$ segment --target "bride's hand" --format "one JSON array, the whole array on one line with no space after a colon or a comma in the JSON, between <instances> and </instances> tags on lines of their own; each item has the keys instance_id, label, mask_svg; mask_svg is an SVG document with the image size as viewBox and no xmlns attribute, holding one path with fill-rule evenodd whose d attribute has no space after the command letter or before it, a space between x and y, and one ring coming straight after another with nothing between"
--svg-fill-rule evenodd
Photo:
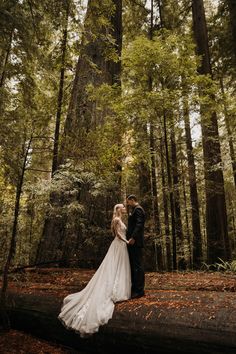
<instances>
[{"instance_id":1,"label":"bride's hand","mask_svg":"<svg viewBox=\"0 0 236 354\"><path fill-rule=\"evenodd\" d=\"M134 238L130 238L132 239L129 239L128 243L130 244L128 245L133 245L135 243L135 239Z\"/></svg>"}]
</instances>

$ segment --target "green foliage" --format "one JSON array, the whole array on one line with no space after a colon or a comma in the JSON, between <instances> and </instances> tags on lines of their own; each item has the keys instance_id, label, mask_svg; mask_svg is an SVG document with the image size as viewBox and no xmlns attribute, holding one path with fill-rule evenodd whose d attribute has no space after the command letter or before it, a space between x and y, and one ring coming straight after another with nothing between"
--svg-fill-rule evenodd
<instances>
[{"instance_id":1,"label":"green foliage","mask_svg":"<svg viewBox=\"0 0 236 354\"><path fill-rule=\"evenodd\" d=\"M0 7L0 28L1 32L0 45L0 77L1 81L0 94L0 123L1 127L0 142L0 159L2 168L0 172L1 188L5 188L0 201L4 217L1 221L0 226L1 239L5 242L5 256L11 233L15 199L15 191L20 179L24 159L29 141L32 139L31 146L28 154L21 203L21 210L18 227L16 262L25 261L30 257L30 248L36 246L40 238L45 217L45 209L48 204L49 192L46 187L50 176L55 116L57 108L57 101L61 60L61 40L65 23L66 4L70 4L70 11L69 28L70 32L68 50L66 59L65 98L62 109L64 114L67 105L69 84L73 74L71 70L75 62L73 49L81 29L76 14L80 6L79 2L57 0L50 2L44 0L38 3L21 1L2 1ZM73 205L69 208L74 210L77 206ZM74 33L78 36L73 38Z\"/></svg>"},{"instance_id":2,"label":"green foliage","mask_svg":"<svg viewBox=\"0 0 236 354\"><path fill-rule=\"evenodd\" d=\"M235 79L236 75L235 68L235 55L233 42L232 31L230 23L230 18L229 9L225 0L220 0L218 8L216 13L212 14L209 19L209 34L211 46L212 59L214 75L217 77L225 77L230 76L231 86L233 82L235 88Z\"/></svg>"},{"instance_id":3,"label":"green foliage","mask_svg":"<svg viewBox=\"0 0 236 354\"><path fill-rule=\"evenodd\" d=\"M231 162L227 146L228 140L223 120L226 111L230 119L231 137L235 147L236 114L235 97L235 68L232 58L232 38L229 26L229 12L222 0L216 14L208 17L214 81L210 76L197 74L197 70L200 60L196 55L194 42L190 33L191 20L189 0L162 2L163 26L170 30L161 29L160 14L155 0L153 40L147 39L150 28L150 11L148 2L141 0L124 0L123 22L122 85L88 85L85 105L92 103L92 130L83 123L68 140L67 159L51 180L51 170L53 139L61 62L61 41L65 25L67 4L70 5L64 99L62 107L62 128L67 113L75 71L75 66L83 48L99 44L99 48L108 65L119 60L114 44L111 19L114 14L114 2L110 0L91 0L91 7L84 27L84 9L79 1L66 1L60 0L33 2L9 0L0 3L0 127L0 208L3 217L0 222L1 251L0 260L2 264L8 246L11 232L16 188L18 184L28 142L32 139L27 161L21 204L17 244L16 263L30 262L34 257L41 237L46 216L65 221L65 229L73 234L79 226L85 235L84 245L95 249L107 232L112 206L115 200L120 198L120 190L140 193L140 168L146 167L149 178L152 165L151 153L155 159L162 234L162 245L165 237L162 195L170 192L169 187L162 185L160 142L164 135L163 117L165 113L167 129L167 146L171 153L170 135L174 128L177 138L177 158L184 165L177 171L180 178L187 173L187 164L183 115L184 102L188 104L192 126L198 125L200 104L204 111L204 124L208 122L213 111L217 111L221 136L231 244L235 243L235 197ZM193 150L196 159L197 181L201 206L204 202L204 187L202 148L199 127ZM181 210L191 219L191 209L188 181L184 176L183 181L186 185L186 206L184 205L183 186L179 183ZM235 272L235 262L220 261L214 265L203 264L204 269ZM189 254L189 241L186 237L183 242L178 242L179 254ZM85 58L93 69L88 74L102 72L89 55ZM154 132L155 151L150 152L150 131L152 125ZM202 232L204 228L205 210L201 209ZM220 88L218 79L223 79L225 93ZM167 180L166 159L164 155L164 176ZM148 228L153 229L153 220L147 222ZM184 230L193 234L184 224Z\"/></svg>"},{"instance_id":4,"label":"green foliage","mask_svg":"<svg viewBox=\"0 0 236 354\"><path fill-rule=\"evenodd\" d=\"M232 262L222 260L221 258L218 258L219 260L220 261L213 264L210 264L210 265L204 262L202 264L202 270L210 271L214 270L215 271L227 272L231 272L235 273L236 271L236 260L230 261Z\"/></svg>"}]
</instances>

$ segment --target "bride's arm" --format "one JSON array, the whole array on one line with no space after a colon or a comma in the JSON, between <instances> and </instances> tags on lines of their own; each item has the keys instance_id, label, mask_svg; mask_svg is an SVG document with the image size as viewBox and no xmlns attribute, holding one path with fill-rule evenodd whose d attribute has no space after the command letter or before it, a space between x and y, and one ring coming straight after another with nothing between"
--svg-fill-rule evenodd
<instances>
[{"instance_id":1,"label":"bride's arm","mask_svg":"<svg viewBox=\"0 0 236 354\"><path fill-rule=\"evenodd\" d=\"M115 219L114 225L115 233L117 237L123 241L128 244L129 242L124 238L120 232L120 221L118 218L116 221Z\"/></svg>"},{"instance_id":2,"label":"bride's arm","mask_svg":"<svg viewBox=\"0 0 236 354\"><path fill-rule=\"evenodd\" d=\"M118 237L123 241L128 244L130 243L122 236L120 234Z\"/></svg>"}]
</instances>

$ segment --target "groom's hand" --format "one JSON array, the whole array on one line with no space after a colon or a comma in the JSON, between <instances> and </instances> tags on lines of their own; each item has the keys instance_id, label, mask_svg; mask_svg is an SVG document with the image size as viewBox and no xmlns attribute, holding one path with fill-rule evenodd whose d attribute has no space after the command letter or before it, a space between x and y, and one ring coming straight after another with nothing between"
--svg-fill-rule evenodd
<instances>
[{"instance_id":1,"label":"groom's hand","mask_svg":"<svg viewBox=\"0 0 236 354\"><path fill-rule=\"evenodd\" d=\"M133 245L135 243L135 239L134 238L130 238L132 239L129 239L129 245Z\"/></svg>"}]
</instances>

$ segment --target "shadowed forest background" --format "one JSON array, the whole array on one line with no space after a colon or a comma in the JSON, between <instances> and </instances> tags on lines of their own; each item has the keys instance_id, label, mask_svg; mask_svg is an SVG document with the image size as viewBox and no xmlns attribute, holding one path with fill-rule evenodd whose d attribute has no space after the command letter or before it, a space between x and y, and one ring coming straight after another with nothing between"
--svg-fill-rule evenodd
<instances>
[{"instance_id":1,"label":"shadowed forest background","mask_svg":"<svg viewBox=\"0 0 236 354\"><path fill-rule=\"evenodd\" d=\"M87 4L76 0L29 1L3 0L0 6L0 169L0 264L6 271L11 267L57 262L63 267L77 267L96 268L103 258L112 240L110 225L114 203L124 201L126 194L135 193L147 213L145 259L145 270L201 269L217 262L219 267L235 270L236 230L236 162L235 158L236 114L235 86L236 80L236 6L234 0L182 0L177 2L172 0L89 0Z\"/></svg>"}]
</instances>

